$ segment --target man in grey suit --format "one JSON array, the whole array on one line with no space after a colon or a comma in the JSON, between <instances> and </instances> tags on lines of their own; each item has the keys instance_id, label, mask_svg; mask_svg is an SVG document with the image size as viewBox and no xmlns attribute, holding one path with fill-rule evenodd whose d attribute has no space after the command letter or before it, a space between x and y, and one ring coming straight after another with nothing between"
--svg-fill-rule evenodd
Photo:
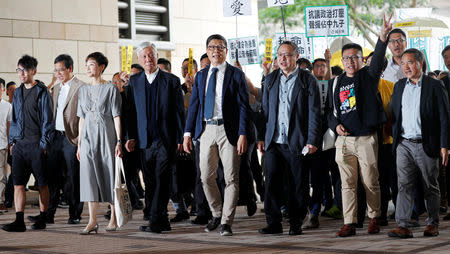
<instances>
[{"instance_id":1,"label":"man in grey suit","mask_svg":"<svg viewBox=\"0 0 450 254\"><path fill-rule=\"evenodd\" d=\"M58 84L54 86L53 95L53 114L55 121L55 137L50 147L48 155L49 181L50 200L46 218L46 223L54 223L54 216L60 200L60 189L62 189L64 194L64 199L69 205L69 218L67 224L79 224L81 219L81 215L83 208L83 203L80 203L79 162L76 157L78 134L78 126L79 118L77 117L78 95L79 88L87 84L73 76L73 59L68 54L61 54L54 59L54 71ZM28 216L29 221L36 221L39 216Z\"/></svg>"}]
</instances>

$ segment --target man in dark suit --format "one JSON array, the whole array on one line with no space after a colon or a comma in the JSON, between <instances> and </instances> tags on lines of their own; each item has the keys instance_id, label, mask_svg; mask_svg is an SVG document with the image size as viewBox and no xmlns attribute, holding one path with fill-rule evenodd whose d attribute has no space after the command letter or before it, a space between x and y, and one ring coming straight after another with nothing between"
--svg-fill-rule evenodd
<instances>
[{"instance_id":1,"label":"man in dark suit","mask_svg":"<svg viewBox=\"0 0 450 254\"><path fill-rule=\"evenodd\" d=\"M424 62L424 56L419 50L411 48L403 52L401 59L401 66L406 78L398 81L395 85L391 101L393 121L393 149L396 153L397 158L398 192L396 210L396 221L399 227L390 231L388 235L392 237L409 238L414 236L408 227L413 207L413 193L417 177L422 177L422 181L425 195L425 203L428 211L427 226L424 232L424 236L438 236L440 194L438 181L439 169L439 156L442 156L442 165L447 166L449 141L448 131L449 121L449 109L448 96L442 83L423 74L422 69Z\"/></svg>"},{"instance_id":2,"label":"man in dark suit","mask_svg":"<svg viewBox=\"0 0 450 254\"><path fill-rule=\"evenodd\" d=\"M299 56L297 44L285 40L279 47L277 52L278 62L280 69L269 74L265 79L262 108L266 125L258 134L258 149L265 154L266 166L266 186L264 208L266 215L267 227L259 230L260 234L269 234L282 233L280 203L283 192L283 170L288 168L292 181L288 205L290 218L290 235L298 235L302 233L301 224L306 215L309 198L309 171L304 166L305 156L316 152L320 142L320 130L321 126L320 99L317 81L311 73L296 66L296 61Z\"/></svg>"},{"instance_id":3,"label":"man in dark suit","mask_svg":"<svg viewBox=\"0 0 450 254\"><path fill-rule=\"evenodd\" d=\"M167 208L170 191L170 176L176 153L182 149L182 139L185 119L182 92L179 78L174 75L159 69L157 63L158 56L156 47L153 43L143 42L137 49L138 60L145 71L130 77L130 92L129 101L131 110L128 114L129 120L127 128L127 141L125 145L129 152L133 151L137 140L137 145L142 151L142 162L145 186L146 186L145 195L146 206L144 210L144 215L150 215L150 223L146 226L140 226L140 231L159 233L172 230L167 215Z\"/></svg>"},{"instance_id":4,"label":"man in dark suit","mask_svg":"<svg viewBox=\"0 0 450 254\"><path fill-rule=\"evenodd\" d=\"M216 34L209 36L206 43L207 53L212 65L200 71L196 75L189 107L183 145L186 152L192 151L192 139L200 139L200 154L199 163L204 191L213 215L212 219L205 229L208 233L222 224L220 234L226 237L232 235L231 225L234 218L238 196L239 176L239 156L245 153L247 148L247 140L249 105L248 106L249 94L244 72L230 65L225 61L227 53L227 41L223 36ZM222 161L225 181L224 201L223 202L216 182L219 158Z\"/></svg>"},{"instance_id":5,"label":"man in dark suit","mask_svg":"<svg viewBox=\"0 0 450 254\"><path fill-rule=\"evenodd\" d=\"M448 45L442 50L441 54L443 58L445 66L446 66L449 71L450 69L450 45ZM448 94L449 94L449 104L450 102L450 75L447 75L439 79L443 82ZM450 173L449 173L447 168L446 167L447 172L446 173L446 178L443 180L446 181L446 185L447 189L443 191L448 191L447 192L447 197L449 196L450 192ZM450 220L450 213L447 214L447 215L443 217L443 220Z\"/></svg>"}]
</instances>

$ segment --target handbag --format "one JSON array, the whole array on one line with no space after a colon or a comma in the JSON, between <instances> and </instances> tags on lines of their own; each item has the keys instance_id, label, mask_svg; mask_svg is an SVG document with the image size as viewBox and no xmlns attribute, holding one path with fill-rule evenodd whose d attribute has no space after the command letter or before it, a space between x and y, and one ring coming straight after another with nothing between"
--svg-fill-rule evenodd
<instances>
[{"instance_id":1,"label":"handbag","mask_svg":"<svg viewBox=\"0 0 450 254\"><path fill-rule=\"evenodd\" d=\"M116 156L115 163L115 169L114 200L114 206L117 223L119 228L126 224L130 220L132 219L132 208L128 191L126 184L124 168L122 158ZM121 179L122 174L124 181L123 183Z\"/></svg>"},{"instance_id":2,"label":"handbag","mask_svg":"<svg viewBox=\"0 0 450 254\"><path fill-rule=\"evenodd\" d=\"M328 128L324 134L323 137L322 147L322 151L325 151L330 149L335 148L336 136L335 132L329 128ZM336 107L334 101L334 97L335 89L337 84L338 78L338 76L334 79L332 93L333 113L334 116L337 117L337 112Z\"/></svg>"}]
</instances>

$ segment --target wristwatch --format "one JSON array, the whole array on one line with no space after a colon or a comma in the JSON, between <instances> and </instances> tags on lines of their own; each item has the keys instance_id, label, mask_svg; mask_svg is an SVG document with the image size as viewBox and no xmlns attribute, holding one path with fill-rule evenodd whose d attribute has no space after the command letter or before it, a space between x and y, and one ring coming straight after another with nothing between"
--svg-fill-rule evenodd
<instances>
[{"instance_id":1,"label":"wristwatch","mask_svg":"<svg viewBox=\"0 0 450 254\"><path fill-rule=\"evenodd\" d=\"M117 143L121 143L121 139L119 139L118 138Z\"/></svg>"}]
</instances>

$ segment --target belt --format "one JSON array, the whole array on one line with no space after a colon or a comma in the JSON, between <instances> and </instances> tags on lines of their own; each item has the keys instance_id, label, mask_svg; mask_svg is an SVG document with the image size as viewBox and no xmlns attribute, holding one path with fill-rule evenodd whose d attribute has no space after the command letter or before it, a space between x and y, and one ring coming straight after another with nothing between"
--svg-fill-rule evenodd
<instances>
[{"instance_id":1,"label":"belt","mask_svg":"<svg viewBox=\"0 0 450 254\"><path fill-rule=\"evenodd\" d=\"M403 139L413 143L422 143L422 139L415 139L403 138Z\"/></svg>"},{"instance_id":2,"label":"belt","mask_svg":"<svg viewBox=\"0 0 450 254\"><path fill-rule=\"evenodd\" d=\"M209 119L211 120L206 120L205 123L209 125L218 125L218 126L223 124L224 123L223 119Z\"/></svg>"}]
</instances>

